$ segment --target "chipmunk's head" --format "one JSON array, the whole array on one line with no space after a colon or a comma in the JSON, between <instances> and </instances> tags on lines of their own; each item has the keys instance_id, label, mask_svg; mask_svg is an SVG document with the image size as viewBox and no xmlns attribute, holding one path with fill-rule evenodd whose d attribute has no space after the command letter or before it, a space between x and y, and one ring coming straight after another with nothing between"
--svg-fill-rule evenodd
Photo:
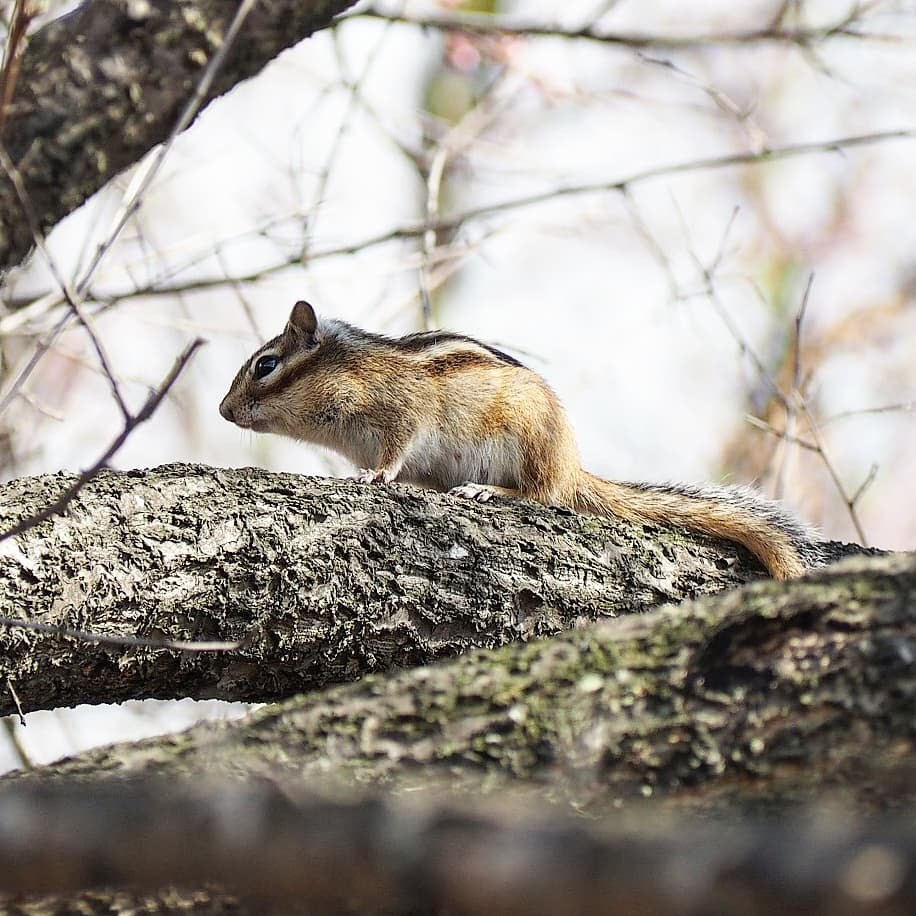
<instances>
[{"instance_id":1,"label":"chipmunk's head","mask_svg":"<svg viewBox=\"0 0 916 916\"><path fill-rule=\"evenodd\" d=\"M301 407L301 395L295 394L301 387L304 378L314 366L316 356L320 349L322 334L320 323L312 306L304 301L298 301L293 308L284 331L258 349L246 362L237 374L219 409L224 418L240 427L257 431L297 435L296 419Z\"/></svg>"}]
</instances>

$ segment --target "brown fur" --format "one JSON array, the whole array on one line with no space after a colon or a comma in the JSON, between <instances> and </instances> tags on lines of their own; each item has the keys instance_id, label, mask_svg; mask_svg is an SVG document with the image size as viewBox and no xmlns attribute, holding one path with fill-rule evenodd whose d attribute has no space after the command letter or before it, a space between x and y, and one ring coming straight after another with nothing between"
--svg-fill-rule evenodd
<instances>
[{"instance_id":1,"label":"brown fur","mask_svg":"<svg viewBox=\"0 0 916 916\"><path fill-rule=\"evenodd\" d=\"M282 434L334 448L365 470L359 478L368 481L402 480L487 500L492 495L514 495L597 515L615 515L636 523L674 525L740 543L749 549L777 579L799 576L819 557L812 536L776 507L746 490L629 484L602 480L581 469L577 448L564 408L544 380L509 356L469 338L437 331L393 340L336 322L320 322L306 302L299 302L284 332L258 350L238 373L220 408L223 416L243 427ZM281 364L262 380L253 377L257 359L265 354L277 356Z\"/></svg>"},{"instance_id":2,"label":"brown fur","mask_svg":"<svg viewBox=\"0 0 916 916\"><path fill-rule=\"evenodd\" d=\"M798 527L774 515L773 507L761 501L748 507L746 492L742 500L742 490L698 490L686 492L681 488L647 488L643 486L607 481L582 471L574 509L601 515L616 515L634 523L675 525L742 544L761 561L775 579L788 579L798 577L806 571L808 565L798 549Z\"/></svg>"}]
</instances>

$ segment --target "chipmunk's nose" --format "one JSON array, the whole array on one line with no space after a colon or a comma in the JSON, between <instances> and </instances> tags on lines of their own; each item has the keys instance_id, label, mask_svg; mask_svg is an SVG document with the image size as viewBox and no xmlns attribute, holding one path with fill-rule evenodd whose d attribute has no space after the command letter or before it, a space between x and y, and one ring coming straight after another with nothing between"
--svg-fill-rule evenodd
<instances>
[{"instance_id":1,"label":"chipmunk's nose","mask_svg":"<svg viewBox=\"0 0 916 916\"><path fill-rule=\"evenodd\" d=\"M234 414L231 406L227 403L229 399L224 399L221 403L219 409L221 416L229 422L235 422Z\"/></svg>"}]
</instances>

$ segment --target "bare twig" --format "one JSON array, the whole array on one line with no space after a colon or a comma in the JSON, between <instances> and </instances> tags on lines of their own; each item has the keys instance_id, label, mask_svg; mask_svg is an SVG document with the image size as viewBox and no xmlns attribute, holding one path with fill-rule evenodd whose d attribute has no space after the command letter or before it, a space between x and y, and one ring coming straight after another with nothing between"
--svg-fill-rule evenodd
<instances>
[{"instance_id":1,"label":"bare twig","mask_svg":"<svg viewBox=\"0 0 916 916\"><path fill-rule=\"evenodd\" d=\"M851 505L855 506L874 481L877 475L879 468L879 464L873 463L870 467L866 476L851 498Z\"/></svg>"},{"instance_id":2,"label":"bare twig","mask_svg":"<svg viewBox=\"0 0 916 916\"><path fill-rule=\"evenodd\" d=\"M95 633L41 622L0 616L0 626L23 629L64 638L72 638L78 641L98 644L144 648L165 649L187 652L219 652L237 650L242 643L238 641L192 641L165 639L148 639L148 638ZM18 704L18 699L13 691L14 698ZM12 684L8 682L12 692Z\"/></svg>"},{"instance_id":3,"label":"bare twig","mask_svg":"<svg viewBox=\"0 0 916 916\"><path fill-rule=\"evenodd\" d=\"M30 23L37 13L32 0L14 0L0 74L0 136L2 134L15 91L25 46L25 37Z\"/></svg>"},{"instance_id":4,"label":"bare twig","mask_svg":"<svg viewBox=\"0 0 916 916\"><path fill-rule=\"evenodd\" d=\"M180 355L157 389L151 392L143 406L138 413L128 415L121 431L92 466L81 473L75 482L50 505L33 515L21 521L0 535L0 542L29 530L44 521L64 511L86 483L98 474L121 447L136 427L150 419L194 353L205 341L195 338Z\"/></svg>"},{"instance_id":5,"label":"bare twig","mask_svg":"<svg viewBox=\"0 0 916 916\"><path fill-rule=\"evenodd\" d=\"M889 413L906 413L916 411L916 401L909 401L867 408L855 409L839 412L823 420L821 425L825 426L841 420L867 415L875 415Z\"/></svg>"},{"instance_id":6,"label":"bare twig","mask_svg":"<svg viewBox=\"0 0 916 916\"><path fill-rule=\"evenodd\" d=\"M786 412L786 428L782 431L775 430L764 421L753 421L753 425L772 433L784 441L796 443L815 452L823 463L848 512L857 535L863 545L867 546L867 539L856 509L856 501L871 481L868 478L853 497L848 493L827 448L812 411L800 388L801 358L798 353L794 356L792 389L788 395L782 391L753 349L741 334L724 305L719 299L709 277L709 299L726 328L741 349L751 357L759 374ZM802 300L795 322L795 348L800 347L800 335L810 296L814 277L811 273L807 281ZM794 418L799 412L804 414L811 433L812 443L796 437Z\"/></svg>"},{"instance_id":7,"label":"bare twig","mask_svg":"<svg viewBox=\"0 0 916 916\"><path fill-rule=\"evenodd\" d=\"M431 296L433 285L431 275L435 252L440 248L439 238L441 232L435 228L441 217L442 186L451 160L464 152L491 123L500 110L500 102L511 96L504 94L500 100L499 92L506 72L502 71L490 84L474 105L460 118L436 144L426 173L426 214L425 223L429 228L422 234L421 261L418 271L420 297L425 325L428 330L434 327Z\"/></svg>"},{"instance_id":8,"label":"bare twig","mask_svg":"<svg viewBox=\"0 0 916 916\"><path fill-rule=\"evenodd\" d=\"M786 467L787 445L796 440L795 431L794 393L797 384L786 394L749 341L741 331L718 294L715 281L715 274L723 258L727 240L737 214L737 208L734 208L726 226L717 253L708 266L688 243L688 251L705 284L704 294L728 332L739 348L740 352L750 358L759 376L766 384L773 398L785 408L786 422L783 431L776 430L767 421L757 420L755 425L776 436L780 441L778 448L778 459L775 464L773 495L777 498L782 498ZM805 293L796 326L796 337L799 333L810 290L812 275ZM688 229L682 217L685 236Z\"/></svg>"},{"instance_id":9,"label":"bare twig","mask_svg":"<svg viewBox=\"0 0 916 916\"><path fill-rule=\"evenodd\" d=\"M858 537L863 546L868 546L868 540L856 510L856 500L870 480L866 479L866 483L860 487L858 492L851 496L847 491L841 479L820 432L818 425L808 404L802 399L800 405L804 413L819 455L833 483L845 505L851 521Z\"/></svg>"},{"instance_id":10,"label":"bare twig","mask_svg":"<svg viewBox=\"0 0 916 916\"><path fill-rule=\"evenodd\" d=\"M354 78L348 78L345 73L346 65L345 58L340 45L339 33L337 29L333 29L334 47L337 65L343 77L343 83L347 90L347 101L333 138L325 161L317 180L310 207L308 207L307 227L310 234L314 233L315 224L339 153L348 132L352 127L353 114L361 102L361 91L384 47L388 34L387 26L367 54L366 60L359 74ZM301 263L305 263L309 258L309 239L307 235L300 256Z\"/></svg>"},{"instance_id":11,"label":"bare twig","mask_svg":"<svg viewBox=\"0 0 916 916\"><path fill-rule=\"evenodd\" d=\"M795 45L803 49L835 37L861 39L900 40L900 36L863 33L851 28L860 16L856 7L846 15L826 25L807 27L787 27L777 23L751 30L731 32L710 32L679 36L631 32L613 32L592 24L576 28L525 21L517 17L455 12L419 15L383 10L373 6L340 18L369 18L447 31L456 31L484 35L508 35L526 38L541 37L585 40L632 49L691 49L712 46L770 44Z\"/></svg>"},{"instance_id":12,"label":"bare twig","mask_svg":"<svg viewBox=\"0 0 916 916\"><path fill-rule=\"evenodd\" d=\"M0 724L5 732L16 761L13 768L26 771L31 771L35 769L35 765L28 753L23 743L19 732L13 720L12 716L5 716L0 719ZM26 723L19 723L23 725Z\"/></svg>"},{"instance_id":13,"label":"bare twig","mask_svg":"<svg viewBox=\"0 0 916 916\"><path fill-rule=\"evenodd\" d=\"M804 320L809 302L814 279L813 271L809 276L804 290L800 307L795 319L794 328L793 353L793 374L792 387L793 391L801 391L801 375L802 369L801 346L802 329Z\"/></svg>"},{"instance_id":14,"label":"bare twig","mask_svg":"<svg viewBox=\"0 0 916 916\"><path fill-rule=\"evenodd\" d=\"M622 201L636 232L649 249L650 254L654 257L666 279L669 291L670 300L675 301L681 299L681 292L671 260L643 217L629 186L621 190Z\"/></svg>"},{"instance_id":15,"label":"bare twig","mask_svg":"<svg viewBox=\"0 0 916 916\"><path fill-rule=\"evenodd\" d=\"M141 205L144 195L158 173L176 138L191 123L224 63L245 20L258 0L242 0L218 51L214 54L200 78L193 93L166 139L146 165L137 172L107 238L98 248L74 291L74 301L82 301L102 260L111 248L126 224ZM46 335L36 348L26 365L11 384L0 403L0 414L8 406L68 322L70 316L64 316Z\"/></svg>"},{"instance_id":16,"label":"bare twig","mask_svg":"<svg viewBox=\"0 0 916 916\"><path fill-rule=\"evenodd\" d=\"M258 0L242 0L218 50L211 59L196 85L193 93L166 139L158 149L148 164L141 168L135 178L106 241L98 248L77 287L80 296L85 293L99 264L120 234L126 224L141 205L144 195L160 170L176 139L192 122L231 50L245 20Z\"/></svg>"},{"instance_id":17,"label":"bare twig","mask_svg":"<svg viewBox=\"0 0 916 916\"><path fill-rule=\"evenodd\" d=\"M752 118L753 106L743 107L716 85L695 75L673 61L666 58L654 57L639 51L639 59L650 65L662 68L672 74L679 80L683 81L697 89L709 98L718 110L730 118L740 126L752 148L759 149L765 146L766 134L760 125Z\"/></svg>"},{"instance_id":18,"label":"bare twig","mask_svg":"<svg viewBox=\"0 0 916 916\"><path fill-rule=\"evenodd\" d=\"M809 277L802 297L802 301L795 322L795 334L793 364L793 385L790 397L784 401L787 413L786 428L789 433L794 431L797 411L801 410L805 416L819 456L845 505L858 537L863 545L867 545L867 539L856 509L857 501L870 484L877 470L875 465L854 495L847 492L833 461L827 450L826 445L812 411L800 385L801 367L801 331L809 300L814 278L813 272Z\"/></svg>"},{"instance_id":19,"label":"bare twig","mask_svg":"<svg viewBox=\"0 0 916 916\"><path fill-rule=\"evenodd\" d=\"M740 212L740 207L735 205L730 214L722 233L719 245L715 255L708 266L708 270L711 275L715 275L722 264L726 254L727 248L727 244Z\"/></svg>"},{"instance_id":20,"label":"bare twig","mask_svg":"<svg viewBox=\"0 0 916 916\"><path fill-rule=\"evenodd\" d=\"M561 198L608 191L621 193L638 184L674 175L747 165L762 164L800 156L842 151L848 148L871 145L897 139L915 139L915 127L848 136L823 141L764 148L757 151L712 157L654 167L617 179L561 186L508 200L471 208L455 215L441 218L431 223L426 220L401 226L355 241L312 251L308 255L308 262L348 255L393 242L418 239L430 231L444 233L458 230L467 222ZM171 284L153 284L125 292L105 295L103 301L112 302L138 296L161 295L208 290L232 283L252 283L287 269L302 266L301 254L297 253L295 257L234 277L210 278ZM174 271L173 276L182 273L182 268Z\"/></svg>"},{"instance_id":21,"label":"bare twig","mask_svg":"<svg viewBox=\"0 0 916 916\"><path fill-rule=\"evenodd\" d=\"M11 678L7 677L6 680L6 685L16 707L18 719L21 726L25 727L27 723L22 709L21 702Z\"/></svg>"},{"instance_id":22,"label":"bare twig","mask_svg":"<svg viewBox=\"0 0 916 916\"><path fill-rule=\"evenodd\" d=\"M72 289L60 270L49 250L20 172L12 161L4 147L0 143L0 165L13 186L30 228L34 243L43 256L73 315L83 327L95 351L101 367L107 379L114 398L124 419L129 418L129 412L101 341L87 315L82 309L79 295ZM5 401L0 407L0 413L8 402Z\"/></svg>"},{"instance_id":23,"label":"bare twig","mask_svg":"<svg viewBox=\"0 0 916 916\"><path fill-rule=\"evenodd\" d=\"M622 179L566 185L501 202L482 205L451 217L444 218L431 225L426 223L391 230L358 243L325 250L320 256L348 254L386 242L415 237L429 230L448 231L457 229L467 221L554 200L558 198L610 191L620 192L628 187L658 178L701 171L777 161L797 156L828 152L840 152L847 148L873 144L894 139L916 139L916 127L843 137L825 141L764 148L757 151L705 158L646 169Z\"/></svg>"},{"instance_id":24,"label":"bare twig","mask_svg":"<svg viewBox=\"0 0 916 916\"><path fill-rule=\"evenodd\" d=\"M746 422L750 425L775 437L810 451L818 453L818 446L814 443L810 441L788 433L784 430L780 430L774 427L769 423L761 418L753 415L747 414L744 418Z\"/></svg>"},{"instance_id":25,"label":"bare twig","mask_svg":"<svg viewBox=\"0 0 916 916\"><path fill-rule=\"evenodd\" d=\"M696 267L705 286L704 291L707 299L730 335L739 348L739 352L751 360L760 378L765 382L773 397L788 408L788 399L749 340L741 331L720 296L716 287L714 272L720 261L718 253L711 265L706 265L688 242L688 252ZM720 250L724 247L725 241L733 223L733 215L727 223ZM679 209L678 212L686 236L687 226Z\"/></svg>"},{"instance_id":26,"label":"bare twig","mask_svg":"<svg viewBox=\"0 0 916 916\"><path fill-rule=\"evenodd\" d=\"M801 381L802 373L802 354L801 341L804 318L806 313L814 278L813 271L808 278L799 310L795 318L792 348L792 378L790 395L784 403L786 415L783 441L788 443L789 439L795 437L798 417L797 406L804 398ZM781 498L784 492L788 463L788 450L783 447L775 473L774 494L777 498Z\"/></svg>"}]
</instances>

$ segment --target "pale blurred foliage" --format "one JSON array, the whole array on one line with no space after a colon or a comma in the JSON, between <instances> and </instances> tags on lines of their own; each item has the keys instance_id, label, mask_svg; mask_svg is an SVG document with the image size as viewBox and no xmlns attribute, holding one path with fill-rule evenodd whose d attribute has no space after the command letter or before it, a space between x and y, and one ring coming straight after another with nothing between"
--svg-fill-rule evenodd
<instances>
[{"instance_id":1,"label":"pale blurred foliage","mask_svg":"<svg viewBox=\"0 0 916 916\"><path fill-rule=\"evenodd\" d=\"M545 375L561 396L577 428L585 467L611 478L756 481L834 539L856 538L846 502L878 467L856 506L868 542L893 549L913 547L916 428L916 225L916 140L902 139L745 166L686 171L612 190L569 196L486 214L441 237L424 270L422 238L361 247L364 241L416 223L438 209L444 216L588 181L610 184L652 167L916 126L916 3L864 2L852 27L877 38L837 36L812 44L711 42L687 48L633 48L583 39L470 36L366 17L347 22L283 54L260 75L211 105L176 144L137 217L107 256L92 288L96 322L131 404L139 404L190 336L210 339L151 423L135 432L114 462L121 469L178 461L257 466L308 473L346 473L347 463L306 446L242 432L220 419L217 404L242 361L264 339L278 332L293 301L306 297L324 312L381 332L399 333L423 327L422 280L429 287L434 322L509 349ZM8 443L5 477L89 466L120 428L121 418L81 330L72 329L45 358L3 420ZM503 4L524 23L670 36L713 35L764 28L782 8L786 27L835 22L851 12L851 4L650 0L543 2ZM53 231L50 242L57 262L73 277L105 236L131 177L126 173ZM0 314L5 382L61 311L40 302ZM785 429L785 413L766 378L788 393L799 383L828 458L759 429ZM55 290L38 257L5 280L0 296L17 303ZM447 149L439 194L429 195L428 165ZM418 18L456 4L385 6ZM802 410L790 419L790 432L810 443L813 434ZM800 347L795 347L795 319L813 273ZM893 405L903 409L839 415Z\"/></svg>"}]
</instances>

